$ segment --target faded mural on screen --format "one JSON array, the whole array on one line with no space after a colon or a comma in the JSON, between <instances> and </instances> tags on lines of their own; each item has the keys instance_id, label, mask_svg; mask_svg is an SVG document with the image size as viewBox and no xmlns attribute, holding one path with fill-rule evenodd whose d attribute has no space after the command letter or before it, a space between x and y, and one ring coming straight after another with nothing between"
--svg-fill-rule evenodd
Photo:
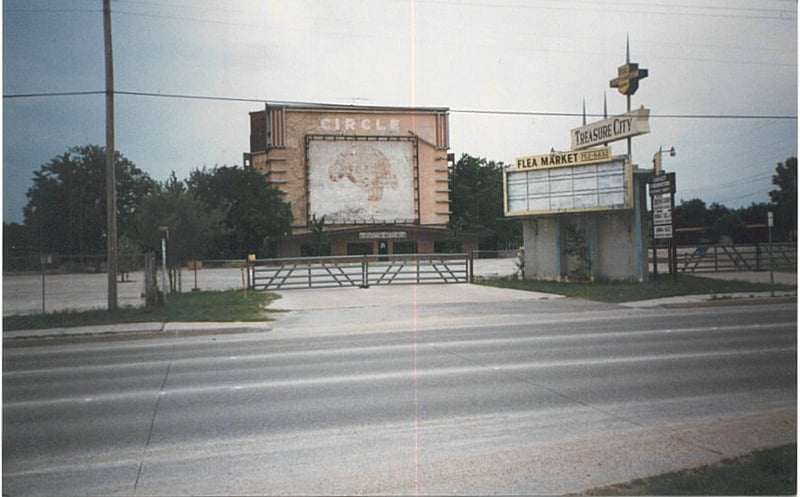
<instances>
[{"instance_id":1,"label":"faded mural on screen","mask_svg":"<svg viewBox=\"0 0 800 497\"><path fill-rule=\"evenodd\" d=\"M309 198L309 213L320 217L324 215L328 222L336 224L403 222L414 221L414 157L413 142L408 140L394 141L352 140L311 140L309 144L308 158Z\"/></svg>"}]
</instances>

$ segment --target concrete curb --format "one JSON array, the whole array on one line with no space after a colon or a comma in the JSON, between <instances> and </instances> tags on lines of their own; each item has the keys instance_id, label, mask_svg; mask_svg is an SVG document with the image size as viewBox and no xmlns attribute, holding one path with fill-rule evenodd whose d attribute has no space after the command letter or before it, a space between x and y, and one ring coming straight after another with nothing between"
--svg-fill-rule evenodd
<instances>
[{"instance_id":1,"label":"concrete curb","mask_svg":"<svg viewBox=\"0 0 800 497\"><path fill-rule=\"evenodd\" d=\"M56 328L7 331L3 332L3 340L42 338L55 338L89 336L117 336L133 334L156 333L165 334L200 333L204 334L215 333L235 333L272 331L271 325L266 322L146 322L142 323L126 323L91 326L64 327Z\"/></svg>"},{"instance_id":2,"label":"concrete curb","mask_svg":"<svg viewBox=\"0 0 800 497\"><path fill-rule=\"evenodd\" d=\"M746 292L719 294L713 294L691 295L670 297L648 300L624 302L619 305L632 308L675 307L679 307L713 305L730 305L734 302L743 303L780 303L785 302L786 297L797 297L797 291L777 291L773 297L770 292Z\"/></svg>"}]
</instances>

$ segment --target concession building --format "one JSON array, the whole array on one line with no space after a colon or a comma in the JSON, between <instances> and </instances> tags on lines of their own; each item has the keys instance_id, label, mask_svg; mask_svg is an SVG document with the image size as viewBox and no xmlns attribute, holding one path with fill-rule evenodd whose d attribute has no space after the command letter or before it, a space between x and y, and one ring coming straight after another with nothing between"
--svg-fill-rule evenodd
<instances>
[{"instance_id":1,"label":"concession building","mask_svg":"<svg viewBox=\"0 0 800 497\"><path fill-rule=\"evenodd\" d=\"M244 154L244 164L262 173L268 182L285 193L285 200L290 203L293 220L291 233L272 243L277 257L293 257L311 255L340 255L430 253L477 248L477 237L468 235L453 241L447 229L450 216L449 177L452 154L448 154L449 144L449 116L447 108L413 108L327 105L319 104L267 104L264 110L250 113L251 128L250 151ZM324 218L322 233L313 229Z\"/></svg>"}]
</instances>

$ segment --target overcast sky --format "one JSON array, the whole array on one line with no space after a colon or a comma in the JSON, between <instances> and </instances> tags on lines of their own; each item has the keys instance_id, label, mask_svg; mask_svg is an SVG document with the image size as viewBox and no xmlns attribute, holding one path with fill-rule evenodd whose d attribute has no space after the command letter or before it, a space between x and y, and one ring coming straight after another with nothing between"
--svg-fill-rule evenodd
<instances>
[{"instance_id":1,"label":"overcast sky","mask_svg":"<svg viewBox=\"0 0 800 497\"><path fill-rule=\"evenodd\" d=\"M589 122L602 119L605 97L609 116L626 112L625 98L608 84L625 60L626 35L630 38L631 61L649 70L631 104L651 109L650 134L633 139L633 161L648 169L659 146L676 147L677 157L664 159L664 170L677 172L678 199L698 198L734 207L769 201L770 180L777 163L797 154L797 2L793 0L624 0L227 0L112 0L115 77L116 97L116 148L157 181L164 181L173 169L181 180L197 167L240 164L249 146L249 112L263 109L263 100L385 106L431 106L451 108L451 151L511 164L516 157L570 149L570 129L580 126L584 98ZM74 145L105 144L104 95L15 97L19 95L102 91L104 87L102 0L3 0L3 220L20 223L35 169ZM129 93L215 97L221 100L133 95ZM624 141L611 145L615 154L626 153Z\"/></svg>"}]
</instances>

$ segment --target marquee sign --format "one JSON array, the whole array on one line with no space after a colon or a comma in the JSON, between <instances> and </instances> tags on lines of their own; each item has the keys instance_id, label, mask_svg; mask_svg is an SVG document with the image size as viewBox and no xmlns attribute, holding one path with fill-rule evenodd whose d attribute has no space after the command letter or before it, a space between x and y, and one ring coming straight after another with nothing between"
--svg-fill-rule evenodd
<instances>
[{"instance_id":1,"label":"marquee sign","mask_svg":"<svg viewBox=\"0 0 800 497\"><path fill-rule=\"evenodd\" d=\"M634 136L649 133L649 109L642 108L571 130L571 146L572 150L584 149Z\"/></svg>"},{"instance_id":2,"label":"marquee sign","mask_svg":"<svg viewBox=\"0 0 800 497\"><path fill-rule=\"evenodd\" d=\"M623 209L630 209L633 205L632 191L633 177L631 164L622 156L601 163L536 169L504 169L504 212L506 216L525 216Z\"/></svg>"}]
</instances>

